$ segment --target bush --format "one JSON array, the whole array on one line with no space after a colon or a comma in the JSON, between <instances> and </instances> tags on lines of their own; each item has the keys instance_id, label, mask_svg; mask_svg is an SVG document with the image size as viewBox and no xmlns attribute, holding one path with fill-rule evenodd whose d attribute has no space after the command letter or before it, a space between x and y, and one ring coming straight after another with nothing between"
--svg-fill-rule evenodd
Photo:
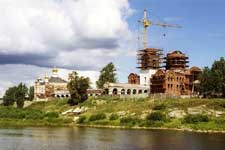
<instances>
[{"instance_id":1,"label":"bush","mask_svg":"<svg viewBox=\"0 0 225 150\"><path fill-rule=\"evenodd\" d=\"M106 118L106 115L103 113L97 113L99 114L94 114L89 117L89 121L91 121L102 120Z\"/></svg>"},{"instance_id":2,"label":"bush","mask_svg":"<svg viewBox=\"0 0 225 150\"><path fill-rule=\"evenodd\" d=\"M161 112L154 112L150 114L145 118L149 121L166 121L166 115Z\"/></svg>"},{"instance_id":3,"label":"bush","mask_svg":"<svg viewBox=\"0 0 225 150\"><path fill-rule=\"evenodd\" d=\"M112 120L116 120L120 117L116 114L114 113L112 114L111 114L109 119Z\"/></svg>"},{"instance_id":4,"label":"bush","mask_svg":"<svg viewBox=\"0 0 225 150\"><path fill-rule=\"evenodd\" d=\"M188 115L184 117L184 123L191 123L189 124L193 123L204 122L208 122L209 120L208 116L199 114L195 115Z\"/></svg>"},{"instance_id":5,"label":"bush","mask_svg":"<svg viewBox=\"0 0 225 150\"><path fill-rule=\"evenodd\" d=\"M120 123L124 125L128 125L132 126L140 123L142 121L140 119L133 117L125 117L120 119Z\"/></svg>"},{"instance_id":6,"label":"bush","mask_svg":"<svg viewBox=\"0 0 225 150\"><path fill-rule=\"evenodd\" d=\"M28 119L35 120L39 119L43 119L45 117L45 113L41 111L37 110L30 110L26 112L26 114L25 118Z\"/></svg>"},{"instance_id":7,"label":"bush","mask_svg":"<svg viewBox=\"0 0 225 150\"><path fill-rule=\"evenodd\" d=\"M58 118L59 116L60 115L56 112L47 112L45 115L45 117L50 118Z\"/></svg>"},{"instance_id":8,"label":"bush","mask_svg":"<svg viewBox=\"0 0 225 150\"><path fill-rule=\"evenodd\" d=\"M144 121L139 125L142 127L161 127L165 124L164 123L163 121L154 121L150 120L146 120Z\"/></svg>"},{"instance_id":9,"label":"bush","mask_svg":"<svg viewBox=\"0 0 225 150\"><path fill-rule=\"evenodd\" d=\"M80 116L78 120L77 119L77 123L81 124L85 122L83 121L85 121L87 117L85 116Z\"/></svg>"},{"instance_id":10,"label":"bush","mask_svg":"<svg viewBox=\"0 0 225 150\"><path fill-rule=\"evenodd\" d=\"M43 119L45 115L45 113L41 111L32 109L19 109L11 107L0 107L0 118L17 119L29 119L34 120L39 119Z\"/></svg>"},{"instance_id":11,"label":"bush","mask_svg":"<svg viewBox=\"0 0 225 150\"><path fill-rule=\"evenodd\" d=\"M153 110L162 110L166 109L166 105L164 104L160 104L155 106L154 106Z\"/></svg>"}]
</instances>

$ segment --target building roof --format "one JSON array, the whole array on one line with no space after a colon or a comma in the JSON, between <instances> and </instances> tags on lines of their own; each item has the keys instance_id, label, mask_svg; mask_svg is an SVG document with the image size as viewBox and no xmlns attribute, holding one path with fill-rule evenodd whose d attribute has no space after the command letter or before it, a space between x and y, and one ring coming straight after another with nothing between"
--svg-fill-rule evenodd
<instances>
[{"instance_id":1,"label":"building roof","mask_svg":"<svg viewBox=\"0 0 225 150\"><path fill-rule=\"evenodd\" d=\"M194 66L190 68L191 73L193 71L199 72L202 72L202 70L198 67Z\"/></svg>"},{"instance_id":2,"label":"building roof","mask_svg":"<svg viewBox=\"0 0 225 150\"><path fill-rule=\"evenodd\" d=\"M51 77L49 80L50 83L66 83L68 82L62 79L63 78L55 77Z\"/></svg>"},{"instance_id":3,"label":"building roof","mask_svg":"<svg viewBox=\"0 0 225 150\"><path fill-rule=\"evenodd\" d=\"M176 57L185 58L189 58L187 57L186 56L186 55L180 51L176 50L177 51L173 51L167 54L167 57L173 58Z\"/></svg>"},{"instance_id":4,"label":"building roof","mask_svg":"<svg viewBox=\"0 0 225 150\"><path fill-rule=\"evenodd\" d=\"M128 77L131 76L135 76L140 77L138 74L134 73L130 73L128 76Z\"/></svg>"}]
</instances>

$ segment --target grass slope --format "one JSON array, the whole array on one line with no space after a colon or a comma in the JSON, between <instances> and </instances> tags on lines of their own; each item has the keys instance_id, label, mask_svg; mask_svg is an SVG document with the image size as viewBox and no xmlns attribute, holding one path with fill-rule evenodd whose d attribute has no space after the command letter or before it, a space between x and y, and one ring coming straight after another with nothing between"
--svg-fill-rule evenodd
<instances>
[{"instance_id":1,"label":"grass slope","mask_svg":"<svg viewBox=\"0 0 225 150\"><path fill-rule=\"evenodd\" d=\"M225 113L225 99L168 99L148 99L121 99L110 97L103 97L101 98L92 98L79 105L89 108L88 111L81 115L80 119L78 121L79 124L90 125L101 125L133 127L153 127L170 128L174 128L183 129L188 128L196 130L225 130L225 115L222 114ZM181 118L175 118L170 116L169 113L177 110L182 111L186 114ZM197 109L199 112L195 114L188 114L192 111L196 111ZM216 112L220 112L220 116L215 116ZM209 113L211 110L211 114ZM99 117L104 116L106 117Z\"/></svg>"},{"instance_id":2,"label":"grass slope","mask_svg":"<svg viewBox=\"0 0 225 150\"><path fill-rule=\"evenodd\" d=\"M44 102L39 102L35 103L28 107L23 109L19 109L14 107L10 107L0 106L0 127L14 127L35 126L68 126L72 124L72 118L70 117L65 117L60 115L60 112L71 107L68 105L67 104L67 100L59 100L61 101L56 100L58 101Z\"/></svg>"},{"instance_id":3,"label":"grass slope","mask_svg":"<svg viewBox=\"0 0 225 150\"><path fill-rule=\"evenodd\" d=\"M19 109L12 107L6 107L0 106L0 127L21 126L70 126L75 124L80 125L91 125L127 127L151 127L184 129L205 130L225 131L225 99L175 99L171 98L163 99L158 98L150 99L152 98L140 99L121 99L114 97L100 97L98 98L90 98L83 103L76 106L69 106L66 99L62 100L55 100L47 102L37 102L24 109ZM86 112L80 115L76 123L73 123L73 116L62 116L61 113L70 109L73 109L77 107L85 107L89 109ZM181 111L186 114L181 117L177 118L170 115L170 113L174 111ZM215 115L219 112L219 117ZM194 114L197 109L198 113Z\"/></svg>"}]
</instances>

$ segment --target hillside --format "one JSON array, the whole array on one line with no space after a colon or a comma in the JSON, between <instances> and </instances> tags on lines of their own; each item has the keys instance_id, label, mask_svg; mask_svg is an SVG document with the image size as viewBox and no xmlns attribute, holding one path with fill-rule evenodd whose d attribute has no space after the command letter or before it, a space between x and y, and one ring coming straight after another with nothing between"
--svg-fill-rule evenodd
<instances>
[{"instance_id":1,"label":"hillside","mask_svg":"<svg viewBox=\"0 0 225 150\"><path fill-rule=\"evenodd\" d=\"M127 99L121 100L121 99L105 97L106 98L95 98L91 99L80 105L88 108L88 111L82 114L79 118L77 122L81 124L92 125L101 125L133 127L137 128L140 127L150 127L173 128L183 129L206 130L225 130L225 99L210 99L212 100L204 99L156 99Z\"/></svg>"},{"instance_id":2,"label":"hillside","mask_svg":"<svg viewBox=\"0 0 225 150\"><path fill-rule=\"evenodd\" d=\"M36 102L24 109L8 108L1 107L0 118L1 126L75 126L82 126L105 127L139 128L158 128L190 130L225 131L225 99L162 99L158 98L150 99L152 98L142 99L121 99L114 97L103 97L99 98L90 98L83 103L76 106L69 106L66 99L62 100L57 100L46 102Z\"/></svg>"}]
</instances>

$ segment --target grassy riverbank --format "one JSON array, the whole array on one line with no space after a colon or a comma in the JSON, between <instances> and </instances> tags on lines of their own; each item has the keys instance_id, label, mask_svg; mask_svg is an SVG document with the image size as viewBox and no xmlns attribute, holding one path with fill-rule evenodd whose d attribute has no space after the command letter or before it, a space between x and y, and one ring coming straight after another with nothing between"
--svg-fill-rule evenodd
<instances>
[{"instance_id":1,"label":"grassy riverbank","mask_svg":"<svg viewBox=\"0 0 225 150\"><path fill-rule=\"evenodd\" d=\"M101 98L90 98L86 101L78 106L74 106L72 107L67 104L67 100L58 100L47 102L41 102L35 103L24 109L19 109L11 107L0 107L0 127L21 126L71 126L75 125L97 127L125 128L146 129L171 129L186 130L225 131L225 99L173 99L169 98L165 99L156 98L152 99L149 98L145 99L121 99L113 97L103 97ZM68 110L82 107L87 108L87 111L77 116L71 115L62 115L62 113ZM77 119L76 122L73 122L74 117Z\"/></svg>"},{"instance_id":2,"label":"grassy riverbank","mask_svg":"<svg viewBox=\"0 0 225 150\"><path fill-rule=\"evenodd\" d=\"M168 99L157 99L159 98L151 99L126 99L122 100L117 98L112 98L107 97L103 98L91 99L80 105L89 108L88 111L81 115L77 122L81 125L96 126L113 126L111 127L121 126L127 128L163 128L176 129L199 130L206 130L225 131L225 99Z\"/></svg>"},{"instance_id":3,"label":"grassy riverbank","mask_svg":"<svg viewBox=\"0 0 225 150\"><path fill-rule=\"evenodd\" d=\"M0 106L0 127L16 127L41 126L48 126L52 127L63 126L68 126L72 124L73 122L71 117L67 117L63 116L60 115L60 110L66 109L70 107L65 104L66 100L62 100L64 101L41 102L37 103L27 108L21 109L20 109L13 107L8 107Z\"/></svg>"}]
</instances>

